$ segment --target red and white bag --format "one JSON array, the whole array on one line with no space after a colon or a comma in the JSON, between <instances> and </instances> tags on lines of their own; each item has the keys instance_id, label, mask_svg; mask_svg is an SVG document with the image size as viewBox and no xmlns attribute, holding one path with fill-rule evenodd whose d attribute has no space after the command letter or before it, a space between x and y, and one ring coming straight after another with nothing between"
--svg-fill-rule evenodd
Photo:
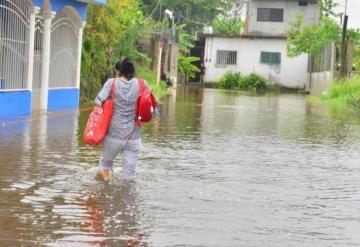
<instances>
[{"instance_id":1,"label":"red and white bag","mask_svg":"<svg viewBox=\"0 0 360 247\"><path fill-rule=\"evenodd\" d=\"M136 120L135 118L136 124L140 127L143 123L150 122L152 119L153 113L157 108L157 103L154 96L150 90L145 86L145 83L143 79L138 79L139 87L139 95L136 112Z\"/></svg>"},{"instance_id":2,"label":"red and white bag","mask_svg":"<svg viewBox=\"0 0 360 247\"><path fill-rule=\"evenodd\" d=\"M112 86L110 94L110 98L105 101L101 106L95 106L90 115L88 119L86 127L84 133L84 140L86 144L93 145L97 145L101 143L107 134L112 117L114 109L115 84L115 78L112 83Z\"/></svg>"}]
</instances>

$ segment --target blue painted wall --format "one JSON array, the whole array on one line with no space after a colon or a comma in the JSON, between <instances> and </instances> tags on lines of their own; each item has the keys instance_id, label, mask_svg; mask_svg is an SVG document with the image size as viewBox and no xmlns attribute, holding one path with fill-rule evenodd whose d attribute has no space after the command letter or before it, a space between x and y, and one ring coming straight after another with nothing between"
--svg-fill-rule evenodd
<instances>
[{"instance_id":1,"label":"blue painted wall","mask_svg":"<svg viewBox=\"0 0 360 247\"><path fill-rule=\"evenodd\" d=\"M0 92L0 117L5 117L24 114L30 114L31 110L31 92L29 91L18 91L16 92Z\"/></svg>"},{"instance_id":2,"label":"blue painted wall","mask_svg":"<svg viewBox=\"0 0 360 247\"><path fill-rule=\"evenodd\" d=\"M72 88L68 89L50 89L48 95L48 109L49 111L53 111L71 109L77 109L79 106L79 102L80 90L76 88Z\"/></svg>"},{"instance_id":3,"label":"blue painted wall","mask_svg":"<svg viewBox=\"0 0 360 247\"><path fill-rule=\"evenodd\" d=\"M50 0L50 1L52 5L52 10L56 12L66 6L71 6L75 8L76 9L83 20L86 21L87 8L87 4L85 3L78 2L74 0ZM37 6L41 7L42 5L43 0L33 0L34 4ZM105 0L101 0L103 1Z\"/></svg>"}]
</instances>

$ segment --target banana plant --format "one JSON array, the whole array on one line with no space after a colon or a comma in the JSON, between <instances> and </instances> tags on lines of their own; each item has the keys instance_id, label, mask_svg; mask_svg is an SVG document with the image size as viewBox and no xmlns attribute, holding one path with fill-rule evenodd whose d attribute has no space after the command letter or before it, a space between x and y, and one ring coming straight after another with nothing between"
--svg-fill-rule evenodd
<instances>
[{"instance_id":1,"label":"banana plant","mask_svg":"<svg viewBox=\"0 0 360 247\"><path fill-rule=\"evenodd\" d=\"M197 67L191 63L196 62L200 60L200 58L196 57L186 57L180 54L178 57L179 64L178 65L179 72L185 75L186 76L190 76L188 77L193 78L196 76L196 72L198 72L201 70Z\"/></svg>"}]
</instances>

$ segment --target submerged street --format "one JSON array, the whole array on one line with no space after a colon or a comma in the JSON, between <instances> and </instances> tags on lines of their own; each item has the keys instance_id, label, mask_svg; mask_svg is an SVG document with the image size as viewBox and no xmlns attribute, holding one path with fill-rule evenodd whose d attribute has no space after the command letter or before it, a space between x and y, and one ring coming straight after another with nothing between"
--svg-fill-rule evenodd
<instances>
[{"instance_id":1,"label":"submerged street","mask_svg":"<svg viewBox=\"0 0 360 247\"><path fill-rule=\"evenodd\" d=\"M30 119L26 117L0 120L0 246L253 246L360 246L360 192L360 117L336 115L324 107L307 105L306 96L293 94L271 95L255 95L226 91L193 87L180 87L162 103L160 118L145 127L141 157L137 169L137 180L128 184L115 177L109 184L97 179L96 172L100 151L83 144L82 135L90 110L50 113L46 115L35 115Z\"/></svg>"}]
</instances>

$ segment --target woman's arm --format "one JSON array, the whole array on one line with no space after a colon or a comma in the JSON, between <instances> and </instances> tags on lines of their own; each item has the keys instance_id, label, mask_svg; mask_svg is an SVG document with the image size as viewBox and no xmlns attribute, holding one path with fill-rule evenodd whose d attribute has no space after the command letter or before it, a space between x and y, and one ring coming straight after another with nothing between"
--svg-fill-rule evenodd
<instances>
[{"instance_id":1,"label":"woman's arm","mask_svg":"<svg viewBox=\"0 0 360 247\"><path fill-rule=\"evenodd\" d=\"M102 105L104 101L105 101L109 98L110 94L110 93L112 86L113 79L108 79L101 90L98 94L95 100L95 103L100 106Z\"/></svg>"}]
</instances>

